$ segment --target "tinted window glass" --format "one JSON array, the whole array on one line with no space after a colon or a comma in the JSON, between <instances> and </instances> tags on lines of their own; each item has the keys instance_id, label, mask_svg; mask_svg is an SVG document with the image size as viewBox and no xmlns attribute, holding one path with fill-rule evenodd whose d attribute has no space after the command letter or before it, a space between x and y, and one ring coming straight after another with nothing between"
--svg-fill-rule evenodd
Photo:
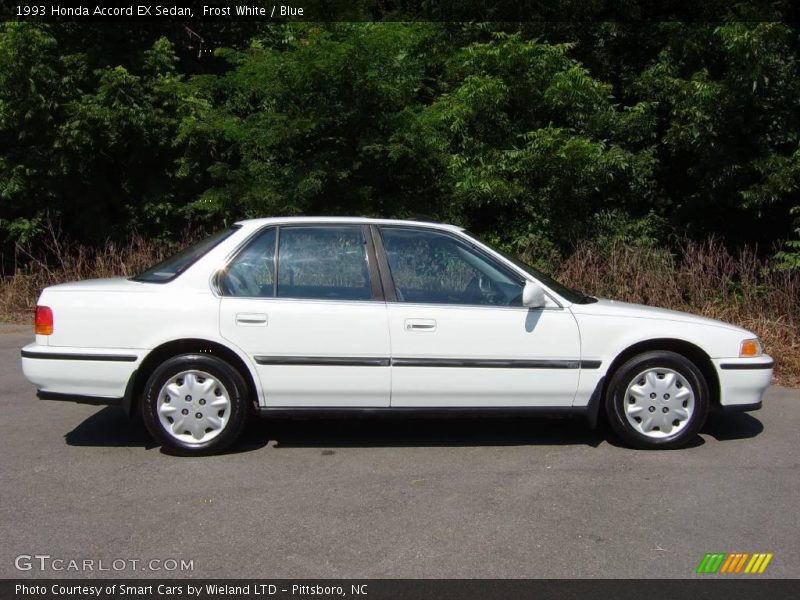
<instances>
[{"instance_id":1,"label":"tinted window glass","mask_svg":"<svg viewBox=\"0 0 800 600\"><path fill-rule=\"evenodd\" d=\"M239 227L234 227L230 229L221 231L187 248L132 278L133 280L151 283L164 283L175 278L187 269L209 251L233 233Z\"/></svg>"},{"instance_id":2,"label":"tinted window glass","mask_svg":"<svg viewBox=\"0 0 800 600\"><path fill-rule=\"evenodd\" d=\"M400 228L382 227L381 231L398 299L405 302L480 305L507 305L520 306L523 285L518 277L507 268L450 235L433 232Z\"/></svg>"},{"instance_id":3,"label":"tinted window glass","mask_svg":"<svg viewBox=\"0 0 800 600\"><path fill-rule=\"evenodd\" d=\"M230 263L224 273L220 275L219 284L224 296L249 297L270 297L274 296L275 282L274 275L275 263L274 259L276 236L276 228L270 228L261 233L246 246Z\"/></svg>"},{"instance_id":4,"label":"tinted window glass","mask_svg":"<svg viewBox=\"0 0 800 600\"><path fill-rule=\"evenodd\" d=\"M320 226L316 227L281 227L279 237L279 250L277 295L281 297L294 298L363 300L371 299L371 292L365 242L360 226Z\"/></svg>"}]
</instances>

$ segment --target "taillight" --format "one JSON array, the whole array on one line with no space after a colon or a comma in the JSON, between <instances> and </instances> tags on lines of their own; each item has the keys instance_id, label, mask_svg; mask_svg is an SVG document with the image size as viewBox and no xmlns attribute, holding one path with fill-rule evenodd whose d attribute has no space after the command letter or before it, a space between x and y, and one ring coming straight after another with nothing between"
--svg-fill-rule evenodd
<instances>
[{"instance_id":1,"label":"taillight","mask_svg":"<svg viewBox=\"0 0 800 600\"><path fill-rule=\"evenodd\" d=\"M35 334L40 335L51 335L53 332L53 314L52 309L46 306L37 306L35 316Z\"/></svg>"}]
</instances>

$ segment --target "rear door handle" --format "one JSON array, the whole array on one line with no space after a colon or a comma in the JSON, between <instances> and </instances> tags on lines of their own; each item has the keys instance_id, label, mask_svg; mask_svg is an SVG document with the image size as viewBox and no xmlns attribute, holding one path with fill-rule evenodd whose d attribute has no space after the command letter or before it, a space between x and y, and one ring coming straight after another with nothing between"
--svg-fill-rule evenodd
<instances>
[{"instance_id":1,"label":"rear door handle","mask_svg":"<svg viewBox=\"0 0 800 600\"><path fill-rule=\"evenodd\" d=\"M408 331L431 332L435 331L437 326L435 320L431 319L405 319L405 330Z\"/></svg>"},{"instance_id":2,"label":"rear door handle","mask_svg":"<svg viewBox=\"0 0 800 600\"><path fill-rule=\"evenodd\" d=\"M266 326L268 323L268 319L267 314L259 313L236 313L236 324L242 326Z\"/></svg>"}]
</instances>

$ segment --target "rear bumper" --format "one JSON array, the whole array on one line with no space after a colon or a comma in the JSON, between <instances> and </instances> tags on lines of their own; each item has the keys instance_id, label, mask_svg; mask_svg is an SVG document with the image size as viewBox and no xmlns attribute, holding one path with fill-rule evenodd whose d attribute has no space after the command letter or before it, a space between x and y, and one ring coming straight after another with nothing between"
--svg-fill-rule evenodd
<instances>
[{"instance_id":1,"label":"rear bumper","mask_svg":"<svg viewBox=\"0 0 800 600\"><path fill-rule=\"evenodd\" d=\"M772 378L774 363L771 357L766 355L756 358L712 359L720 384L720 404L723 412L738 412L758 410L762 407L762 397Z\"/></svg>"},{"instance_id":2,"label":"rear bumper","mask_svg":"<svg viewBox=\"0 0 800 600\"><path fill-rule=\"evenodd\" d=\"M25 377L37 387L39 398L86 402L94 404L117 404L125 395L127 386L140 361L140 352L128 350L115 351L106 349L60 348L41 346L34 343L24 347L21 352L22 369ZM93 400L77 400L80 398Z\"/></svg>"},{"instance_id":3,"label":"rear bumper","mask_svg":"<svg viewBox=\"0 0 800 600\"><path fill-rule=\"evenodd\" d=\"M38 390L37 397L42 400L51 400L62 401L100 406L121 406L123 403L123 398L115 398L92 396L68 394Z\"/></svg>"}]
</instances>

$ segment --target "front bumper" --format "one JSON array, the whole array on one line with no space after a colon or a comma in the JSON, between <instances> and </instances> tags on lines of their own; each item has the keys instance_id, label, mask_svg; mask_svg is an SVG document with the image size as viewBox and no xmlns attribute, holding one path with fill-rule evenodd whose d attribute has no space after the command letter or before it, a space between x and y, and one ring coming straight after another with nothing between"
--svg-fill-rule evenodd
<instances>
[{"instance_id":1,"label":"front bumper","mask_svg":"<svg viewBox=\"0 0 800 600\"><path fill-rule=\"evenodd\" d=\"M717 372L720 386L720 405L723 412L736 412L757 410L761 408L763 394L771 382L774 364L772 358L767 355L755 358L712 359L712 362Z\"/></svg>"}]
</instances>

